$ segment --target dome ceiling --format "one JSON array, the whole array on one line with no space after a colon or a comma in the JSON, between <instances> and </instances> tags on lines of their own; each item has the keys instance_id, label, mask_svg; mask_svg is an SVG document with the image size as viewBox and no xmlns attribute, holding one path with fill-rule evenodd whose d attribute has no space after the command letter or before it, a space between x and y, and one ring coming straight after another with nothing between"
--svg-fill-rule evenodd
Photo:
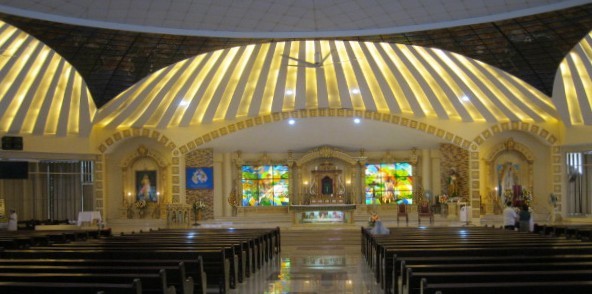
<instances>
[{"instance_id":1,"label":"dome ceiling","mask_svg":"<svg viewBox=\"0 0 592 294\"><path fill-rule=\"evenodd\" d=\"M555 108L548 97L522 81L484 63L442 50L395 44L347 41L292 41L243 46L211 52L174 64L151 75L106 105L99 111L96 121L101 127L118 128L161 128L194 126L224 120L231 120L306 109L345 109L470 122L544 122L555 121Z\"/></svg>"},{"instance_id":2,"label":"dome ceiling","mask_svg":"<svg viewBox=\"0 0 592 294\"><path fill-rule=\"evenodd\" d=\"M454 27L427 30L359 36L339 37L340 40L383 42L436 48L461 54L497 67L525 81L550 97L554 79L559 64L566 55L592 28L592 4L562 9L559 4L591 3L589 1L526 1L560 9L542 13L463 25L468 22L456 22ZM163 34L149 30L149 26L143 27L152 33L105 29L94 26L82 26L35 19L0 13L0 19L19 28L32 35L53 49L71 63L83 77L89 88L96 105L100 107L136 83L152 73L179 61L216 50L275 41L294 41L292 34L286 34L280 39L257 38L249 33L237 38L229 38ZM522 1L462 1L461 8L476 2L481 6L498 4L502 6L512 3L527 3ZM19 1L2 1L0 11L7 12L12 8L24 8ZM75 12L85 5L77 5L78 1L58 1ZM23 1L26 5L47 7L56 1ZM120 1L91 1L105 3L102 7L106 10L119 6ZM536 5L529 12L542 12ZM164 1L132 1L146 3L155 3ZM66 8L51 7L64 13ZM396 13L407 14L408 10L402 9ZM243 3L255 3L255 1L232 1ZM431 22L430 18L426 16L425 22ZM33 9L31 16L38 16ZM136 10L147 15L148 11ZM275 1L279 3L299 1ZM134 7L128 5L123 11ZM120 23L113 23L118 29ZM397 3L402 1L383 1ZM338 39L334 36L326 39ZM109 15L115 17L117 13Z\"/></svg>"},{"instance_id":3,"label":"dome ceiling","mask_svg":"<svg viewBox=\"0 0 592 294\"><path fill-rule=\"evenodd\" d=\"M11 26L0 21L0 132L13 134L56 135L62 136L73 135L88 135L92 127L91 123L96 111L96 108L89 91L79 73L63 58L50 48L29 35Z\"/></svg>"},{"instance_id":4,"label":"dome ceiling","mask_svg":"<svg viewBox=\"0 0 592 294\"><path fill-rule=\"evenodd\" d=\"M159 128L193 126L215 122L311 109L340 109L469 122L552 122L561 117L567 125L591 125L591 53L592 4L574 8L504 21L422 32L349 38L345 40L280 40L207 38L136 33L72 26L5 15L0 16L25 28L25 32L5 23L0 23L1 118L0 132L11 134L56 135L89 135L93 121L103 127L116 128L139 127ZM92 98L104 107L98 113ZM553 104L548 97L554 88ZM552 82L557 72L555 89ZM33 37L40 37L46 46Z\"/></svg>"}]
</instances>

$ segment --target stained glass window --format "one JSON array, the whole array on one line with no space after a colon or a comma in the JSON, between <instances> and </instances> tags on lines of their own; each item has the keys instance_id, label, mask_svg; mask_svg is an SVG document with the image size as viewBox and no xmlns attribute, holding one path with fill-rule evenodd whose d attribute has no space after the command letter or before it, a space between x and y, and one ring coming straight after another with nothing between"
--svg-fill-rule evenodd
<instances>
[{"instance_id":1,"label":"stained glass window","mask_svg":"<svg viewBox=\"0 0 592 294\"><path fill-rule=\"evenodd\" d=\"M407 162L392 163L366 164L365 181L365 204L402 204L412 204L413 196L413 180L412 165Z\"/></svg>"},{"instance_id":2,"label":"stained glass window","mask_svg":"<svg viewBox=\"0 0 592 294\"><path fill-rule=\"evenodd\" d=\"M246 165L242 167L242 206L284 206L289 204L289 170L287 165L264 165L260 166Z\"/></svg>"}]
</instances>

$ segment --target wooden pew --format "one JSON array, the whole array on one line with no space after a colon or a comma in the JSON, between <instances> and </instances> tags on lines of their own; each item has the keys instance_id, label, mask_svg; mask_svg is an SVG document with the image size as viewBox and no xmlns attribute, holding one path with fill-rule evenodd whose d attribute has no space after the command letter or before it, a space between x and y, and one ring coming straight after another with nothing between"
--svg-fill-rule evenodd
<instances>
[{"instance_id":1,"label":"wooden pew","mask_svg":"<svg viewBox=\"0 0 592 294\"><path fill-rule=\"evenodd\" d=\"M123 260L132 259L143 260L141 259L166 260L197 260L201 257L206 275L208 287L215 287L221 293L226 293L229 288L229 266L223 249L215 250L215 249L195 251L165 250L137 251L124 251L126 250L114 251L78 250L55 249L51 250L5 250L0 252L0 258L6 258L51 259L119 259Z\"/></svg>"},{"instance_id":2,"label":"wooden pew","mask_svg":"<svg viewBox=\"0 0 592 294\"><path fill-rule=\"evenodd\" d=\"M135 278L142 282L142 293L151 293L176 294L176 290L174 286L168 286L166 274L165 270L152 271L152 273L108 273L86 272L83 267L81 272L59 272L61 271L43 273L22 271L15 270L8 272L0 272L0 282L50 282L55 283L59 282L66 283L85 283L116 284L125 284L133 282Z\"/></svg>"},{"instance_id":3,"label":"wooden pew","mask_svg":"<svg viewBox=\"0 0 592 294\"><path fill-rule=\"evenodd\" d=\"M483 271L479 269L475 269L470 271L459 271L431 272L411 272L408 274L409 280L407 294L418 294L422 292L422 288L427 284L442 283L481 283L485 282L490 283L522 282L563 281L584 281L589 280L592 275L592 269L578 269L580 270L566 269L560 270L556 269L550 270L542 267L537 270L508 270L508 269L492 271Z\"/></svg>"},{"instance_id":4,"label":"wooden pew","mask_svg":"<svg viewBox=\"0 0 592 294\"><path fill-rule=\"evenodd\" d=\"M44 259L0 259L0 272L4 272L5 266L37 266L54 267L59 266L72 267L75 273L74 267L89 266L96 267L95 272L100 272L101 269L110 269L109 272L141 272L148 269L154 271L154 269L162 269L166 270L168 281L169 284L174 286L183 293L206 293L207 284L201 258L197 260L186 260L182 261L176 260L156 260L152 259L134 260L112 259ZM48 271L38 269L37 272ZM85 272L91 271L87 269Z\"/></svg>"},{"instance_id":5,"label":"wooden pew","mask_svg":"<svg viewBox=\"0 0 592 294\"><path fill-rule=\"evenodd\" d=\"M501 293L508 294L540 293L551 294L575 294L592 293L592 281L565 281L561 282L553 281L547 282L543 280L538 282L505 282L501 283L497 282L489 283L430 283L426 282L423 288L423 294L437 294L460 293L485 294Z\"/></svg>"},{"instance_id":6,"label":"wooden pew","mask_svg":"<svg viewBox=\"0 0 592 294\"><path fill-rule=\"evenodd\" d=\"M74 283L52 282L0 282L0 291L4 294L21 294L25 293L30 294L64 294L62 293L75 294L102 293L117 294L142 294L142 287L141 282L138 278L129 283L124 284L106 283Z\"/></svg>"},{"instance_id":7,"label":"wooden pew","mask_svg":"<svg viewBox=\"0 0 592 294\"><path fill-rule=\"evenodd\" d=\"M592 261L579 261L577 260L553 262L542 257L540 259L527 261L523 260L514 260L510 258L463 260L459 261L453 260L444 260L447 262L428 264L424 263L414 264L401 264L403 273L399 283L397 293L404 293L403 288L419 288L419 280L416 279L412 281L412 273L417 277L426 272L434 273L441 272L458 272L462 271L467 272L488 271L514 271L519 270L523 271L546 270L551 269L559 271L562 270L585 270L592 269Z\"/></svg>"},{"instance_id":8,"label":"wooden pew","mask_svg":"<svg viewBox=\"0 0 592 294\"><path fill-rule=\"evenodd\" d=\"M581 247L582 243L559 241L547 238L529 239L539 235L512 232L513 234L503 233L504 230L500 230L473 228L452 229L404 230L391 230L391 235L372 236L362 231L365 247L363 251L368 261L375 270L377 282L381 283L387 293L398 291L395 281L400 277L396 274L397 259L422 255L431 256L497 256L525 254L524 250L529 252L525 255L536 254L550 254L578 252L583 253L592 252L589 246ZM404 245L406 239L410 239L409 245ZM468 237L471 241L462 241ZM424 239L426 245L421 245ZM391 241L397 239L396 243Z\"/></svg>"}]
</instances>

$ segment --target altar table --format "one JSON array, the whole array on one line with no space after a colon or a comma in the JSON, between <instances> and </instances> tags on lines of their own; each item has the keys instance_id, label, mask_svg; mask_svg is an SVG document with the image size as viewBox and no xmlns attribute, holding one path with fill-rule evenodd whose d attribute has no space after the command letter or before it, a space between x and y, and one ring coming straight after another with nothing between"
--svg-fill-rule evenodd
<instances>
[{"instance_id":1,"label":"altar table","mask_svg":"<svg viewBox=\"0 0 592 294\"><path fill-rule=\"evenodd\" d=\"M82 211L78 213L77 226L81 226L83 222L87 222L91 224L96 220L96 221L101 223L102 219L100 211Z\"/></svg>"}]
</instances>

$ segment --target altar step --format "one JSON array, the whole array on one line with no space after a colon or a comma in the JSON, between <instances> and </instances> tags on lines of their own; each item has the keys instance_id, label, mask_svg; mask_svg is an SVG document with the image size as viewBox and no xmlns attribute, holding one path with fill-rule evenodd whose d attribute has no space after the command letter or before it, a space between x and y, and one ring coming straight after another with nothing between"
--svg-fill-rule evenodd
<instances>
[{"instance_id":1,"label":"altar step","mask_svg":"<svg viewBox=\"0 0 592 294\"><path fill-rule=\"evenodd\" d=\"M242 216L244 215L221 217L217 217L214 219L202 221L199 224L204 227L224 227L247 228L263 228L288 227L292 226L292 222L291 215L287 214L265 214L259 215L251 214L253 215Z\"/></svg>"},{"instance_id":2,"label":"altar step","mask_svg":"<svg viewBox=\"0 0 592 294\"><path fill-rule=\"evenodd\" d=\"M358 253L360 249L361 237L360 228L352 226L338 228L326 226L314 226L296 227L289 228L281 231L281 237L282 251L284 254L288 253L294 255L301 255L313 257L319 254L324 254L330 256L352 253Z\"/></svg>"}]
</instances>

